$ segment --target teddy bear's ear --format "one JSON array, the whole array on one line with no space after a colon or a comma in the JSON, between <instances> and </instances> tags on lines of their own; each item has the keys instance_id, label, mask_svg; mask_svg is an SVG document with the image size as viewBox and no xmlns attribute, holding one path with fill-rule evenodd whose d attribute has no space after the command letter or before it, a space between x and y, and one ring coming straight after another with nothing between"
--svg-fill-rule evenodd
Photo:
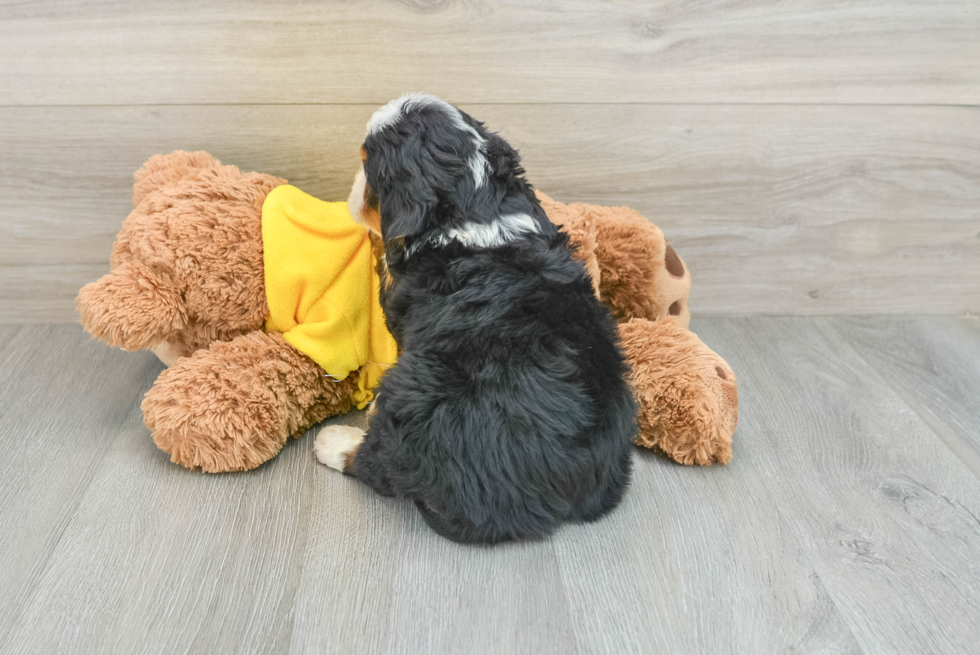
<instances>
[{"instance_id":1,"label":"teddy bear's ear","mask_svg":"<svg viewBox=\"0 0 980 655\"><path fill-rule=\"evenodd\" d=\"M146 268L130 262L120 265L113 272L82 288L76 300L81 323L89 333L112 346L131 351L153 347L165 339L168 334L183 329L188 323L181 296L170 283Z\"/></svg>"},{"instance_id":2,"label":"teddy bear's ear","mask_svg":"<svg viewBox=\"0 0 980 655\"><path fill-rule=\"evenodd\" d=\"M133 196L133 206L136 207L146 196L167 184L180 180L189 173L201 169L221 167L220 161L205 151L189 152L178 150L166 155L155 155L145 162L141 168L134 174L135 181Z\"/></svg>"}]
</instances>

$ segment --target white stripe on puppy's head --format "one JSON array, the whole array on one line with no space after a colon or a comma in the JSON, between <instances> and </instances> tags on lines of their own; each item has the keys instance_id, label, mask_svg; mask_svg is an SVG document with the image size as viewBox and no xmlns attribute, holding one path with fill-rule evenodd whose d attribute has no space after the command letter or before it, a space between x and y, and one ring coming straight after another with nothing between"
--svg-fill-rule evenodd
<instances>
[{"instance_id":1,"label":"white stripe on puppy's head","mask_svg":"<svg viewBox=\"0 0 980 655\"><path fill-rule=\"evenodd\" d=\"M422 245L443 246L453 241L472 248L495 248L530 234L547 232L552 226L523 176L519 155L507 142L452 105L428 94L406 94L378 109L367 123L367 133L362 149L362 173L358 173L349 200L350 210L366 224L376 223L386 246L395 246L392 252L416 253Z\"/></svg>"},{"instance_id":2,"label":"white stripe on puppy's head","mask_svg":"<svg viewBox=\"0 0 980 655\"><path fill-rule=\"evenodd\" d=\"M366 125L368 135L375 134L397 123L407 111L415 107L435 107L443 111L452 121L455 127L470 134L473 140L474 150L468 159L468 163L476 188L480 188L486 181L488 165L485 153L486 140L471 125L466 122L457 108L433 95L422 93L406 93L376 110Z\"/></svg>"}]
</instances>

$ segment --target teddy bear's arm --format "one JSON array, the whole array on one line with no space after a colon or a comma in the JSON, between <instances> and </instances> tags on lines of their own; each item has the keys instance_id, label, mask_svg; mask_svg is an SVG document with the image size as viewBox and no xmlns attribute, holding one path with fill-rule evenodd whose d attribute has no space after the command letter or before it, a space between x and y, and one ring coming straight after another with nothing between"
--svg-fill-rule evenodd
<instances>
[{"instance_id":1,"label":"teddy bear's arm","mask_svg":"<svg viewBox=\"0 0 980 655\"><path fill-rule=\"evenodd\" d=\"M126 262L96 281L82 287L76 301L81 323L89 333L111 345L130 351L153 347L159 343L169 334L183 329L187 323L187 317L179 294L167 279L162 278L147 267L134 262Z\"/></svg>"},{"instance_id":2,"label":"teddy bear's arm","mask_svg":"<svg viewBox=\"0 0 980 655\"><path fill-rule=\"evenodd\" d=\"M172 461L188 468L214 472L250 470L275 456L290 436L299 436L314 424L328 417L349 411L357 384L357 371L340 381L329 378L315 362L292 347L279 335L256 331L225 342L218 342L179 360L161 374L142 402L144 419L157 445L171 455Z\"/></svg>"}]
</instances>

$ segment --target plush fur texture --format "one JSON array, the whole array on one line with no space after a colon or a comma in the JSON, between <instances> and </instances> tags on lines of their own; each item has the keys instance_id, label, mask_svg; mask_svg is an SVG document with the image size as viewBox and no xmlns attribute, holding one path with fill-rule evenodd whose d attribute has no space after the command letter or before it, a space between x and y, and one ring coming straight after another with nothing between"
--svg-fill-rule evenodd
<instances>
[{"instance_id":1,"label":"plush fur texture","mask_svg":"<svg viewBox=\"0 0 980 655\"><path fill-rule=\"evenodd\" d=\"M251 469L277 453L288 435L298 436L320 419L348 411L356 374L341 382L318 378L308 359L262 330L266 309L260 228L261 206L266 194L284 180L223 165L209 154L178 152L152 157L136 174L133 212L124 223L113 250L112 272L81 290L77 303L83 324L93 335L127 350L151 349L173 368L163 372L144 402L144 417L156 442L180 465L215 472ZM684 312L673 320L682 338L662 338L659 326L675 302L686 307L690 277L678 257L681 278L667 274L667 246L659 229L619 220L624 210L577 203L566 205L538 194L550 219L568 233L605 304L622 322L641 315L647 328L628 335L629 323L620 326L625 354L634 364L631 380L639 408L638 444L656 448L685 463L705 464L727 460L725 440L704 435L730 435L738 412L733 374L730 385L720 384L716 366L731 374L726 364L686 329ZM631 292L614 293L610 279ZM545 407L550 397L545 390L536 400ZM632 255L619 257L625 247Z\"/></svg>"},{"instance_id":2,"label":"plush fur texture","mask_svg":"<svg viewBox=\"0 0 980 655\"><path fill-rule=\"evenodd\" d=\"M731 456L731 441L738 419L737 379L728 364L687 328L690 318L687 302L690 286L689 270L666 241L660 229L629 208L609 208L579 203L563 204L537 192L552 221L561 225L577 244L577 253L592 274L596 292L619 320L622 345L631 367L631 382L639 409L637 445L651 448L683 464L729 463Z\"/></svg>"},{"instance_id":3,"label":"plush fur texture","mask_svg":"<svg viewBox=\"0 0 980 655\"><path fill-rule=\"evenodd\" d=\"M429 97L400 102L398 117L385 106L383 127L369 131L364 144L366 190L378 197L389 279L382 286L381 299L389 328L402 350L398 362L382 378L374 417L348 471L382 494L411 498L431 527L443 536L468 543L544 537L565 520L596 520L619 503L629 481L635 410L612 316L595 298L589 273L573 255L567 234L555 230L523 176L517 154L505 141L456 108ZM481 176L474 176L472 162L478 157L487 164ZM520 230L509 227L514 215L528 217Z\"/></svg>"},{"instance_id":4,"label":"plush fur texture","mask_svg":"<svg viewBox=\"0 0 980 655\"><path fill-rule=\"evenodd\" d=\"M637 212L627 207L602 207L581 203L563 204L539 192L538 196L550 219L565 230L578 246L579 256L585 261L596 286L597 294L620 322L635 318L656 319L672 315L683 328L690 323L690 313L687 301L691 283L690 272L665 238L661 230Z\"/></svg>"},{"instance_id":5,"label":"plush fur texture","mask_svg":"<svg viewBox=\"0 0 980 655\"><path fill-rule=\"evenodd\" d=\"M262 330L268 311L265 294L261 232L261 206L267 194L285 180L257 173L241 173L237 167L224 165L205 152L153 156L135 175L134 210L124 222L111 255L111 273L81 289L77 301L82 324L93 335L125 350L152 349L168 364L143 402L144 419L158 446L184 467L212 472L250 470L276 455L289 436L299 436L318 420L350 410L357 372L340 382L324 377L322 370L276 335L266 335Z\"/></svg>"},{"instance_id":6,"label":"plush fur texture","mask_svg":"<svg viewBox=\"0 0 980 655\"><path fill-rule=\"evenodd\" d=\"M623 346L632 365L631 382L640 408L638 445L654 449L683 464L697 464L728 463L731 458L731 438L738 420L738 402L736 378L728 364L699 340L695 334L682 327L673 317L655 321L635 317L620 327Z\"/></svg>"},{"instance_id":7,"label":"plush fur texture","mask_svg":"<svg viewBox=\"0 0 980 655\"><path fill-rule=\"evenodd\" d=\"M112 273L81 289L77 303L83 326L96 337L126 350L147 349L164 341L187 356L217 340L224 341L261 328L268 313L264 287L261 233L261 206L268 192L286 180L258 173L241 173L237 167L223 165L205 152L153 156L135 175L134 210L123 224L110 258Z\"/></svg>"},{"instance_id":8,"label":"plush fur texture","mask_svg":"<svg viewBox=\"0 0 980 655\"><path fill-rule=\"evenodd\" d=\"M329 378L315 362L286 343L280 334L267 334L257 330L227 342L217 342L189 357L182 358L162 373L141 404L145 420L158 447L171 454L172 461L186 467L211 472L252 469L275 456L290 436L300 437L308 427L332 415L349 411L357 379L352 375L339 383Z\"/></svg>"}]
</instances>

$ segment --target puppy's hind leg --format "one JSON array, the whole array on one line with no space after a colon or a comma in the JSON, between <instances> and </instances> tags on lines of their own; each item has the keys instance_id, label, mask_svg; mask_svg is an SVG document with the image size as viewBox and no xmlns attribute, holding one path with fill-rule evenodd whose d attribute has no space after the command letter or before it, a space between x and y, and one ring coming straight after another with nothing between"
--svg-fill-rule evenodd
<instances>
[{"instance_id":1,"label":"puppy's hind leg","mask_svg":"<svg viewBox=\"0 0 980 655\"><path fill-rule=\"evenodd\" d=\"M346 474L357 478L381 495L392 496L397 495L391 483L389 475L390 468L384 454L382 431L374 428L377 422L373 421L367 433L358 428L338 425L326 426L318 434L315 440L314 451L316 458L322 463Z\"/></svg>"},{"instance_id":2,"label":"puppy's hind leg","mask_svg":"<svg viewBox=\"0 0 980 655\"><path fill-rule=\"evenodd\" d=\"M359 449L364 440L366 433L359 428L340 425L332 425L322 428L315 438L314 447L314 453L318 461L330 467L347 474L353 474L353 463Z\"/></svg>"},{"instance_id":3,"label":"puppy's hind leg","mask_svg":"<svg viewBox=\"0 0 980 655\"><path fill-rule=\"evenodd\" d=\"M317 435L314 444L314 453L318 461L330 467L349 475L354 475L354 462L361 445L364 441L367 434L364 430L350 426L333 425L324 427ZM373 419L377 414L378 397L376 396L369 406L367 412L368 420Z\"/></svg>"},{"instance_id":4,"label":"puppy's hind leg","mask_svg":"<svg viewBox=\"0 0 980 655\"><path fill-rule=\"evenodd\" d=\"M621 458L618 466L610 467L600 476L603 482L599 488L586 497L578 509L577 516L578 520L590 522L597 520L609 512L620 503L628 487L631 475L631 452L627 451Z\"/></svg>"}]
</instances>

